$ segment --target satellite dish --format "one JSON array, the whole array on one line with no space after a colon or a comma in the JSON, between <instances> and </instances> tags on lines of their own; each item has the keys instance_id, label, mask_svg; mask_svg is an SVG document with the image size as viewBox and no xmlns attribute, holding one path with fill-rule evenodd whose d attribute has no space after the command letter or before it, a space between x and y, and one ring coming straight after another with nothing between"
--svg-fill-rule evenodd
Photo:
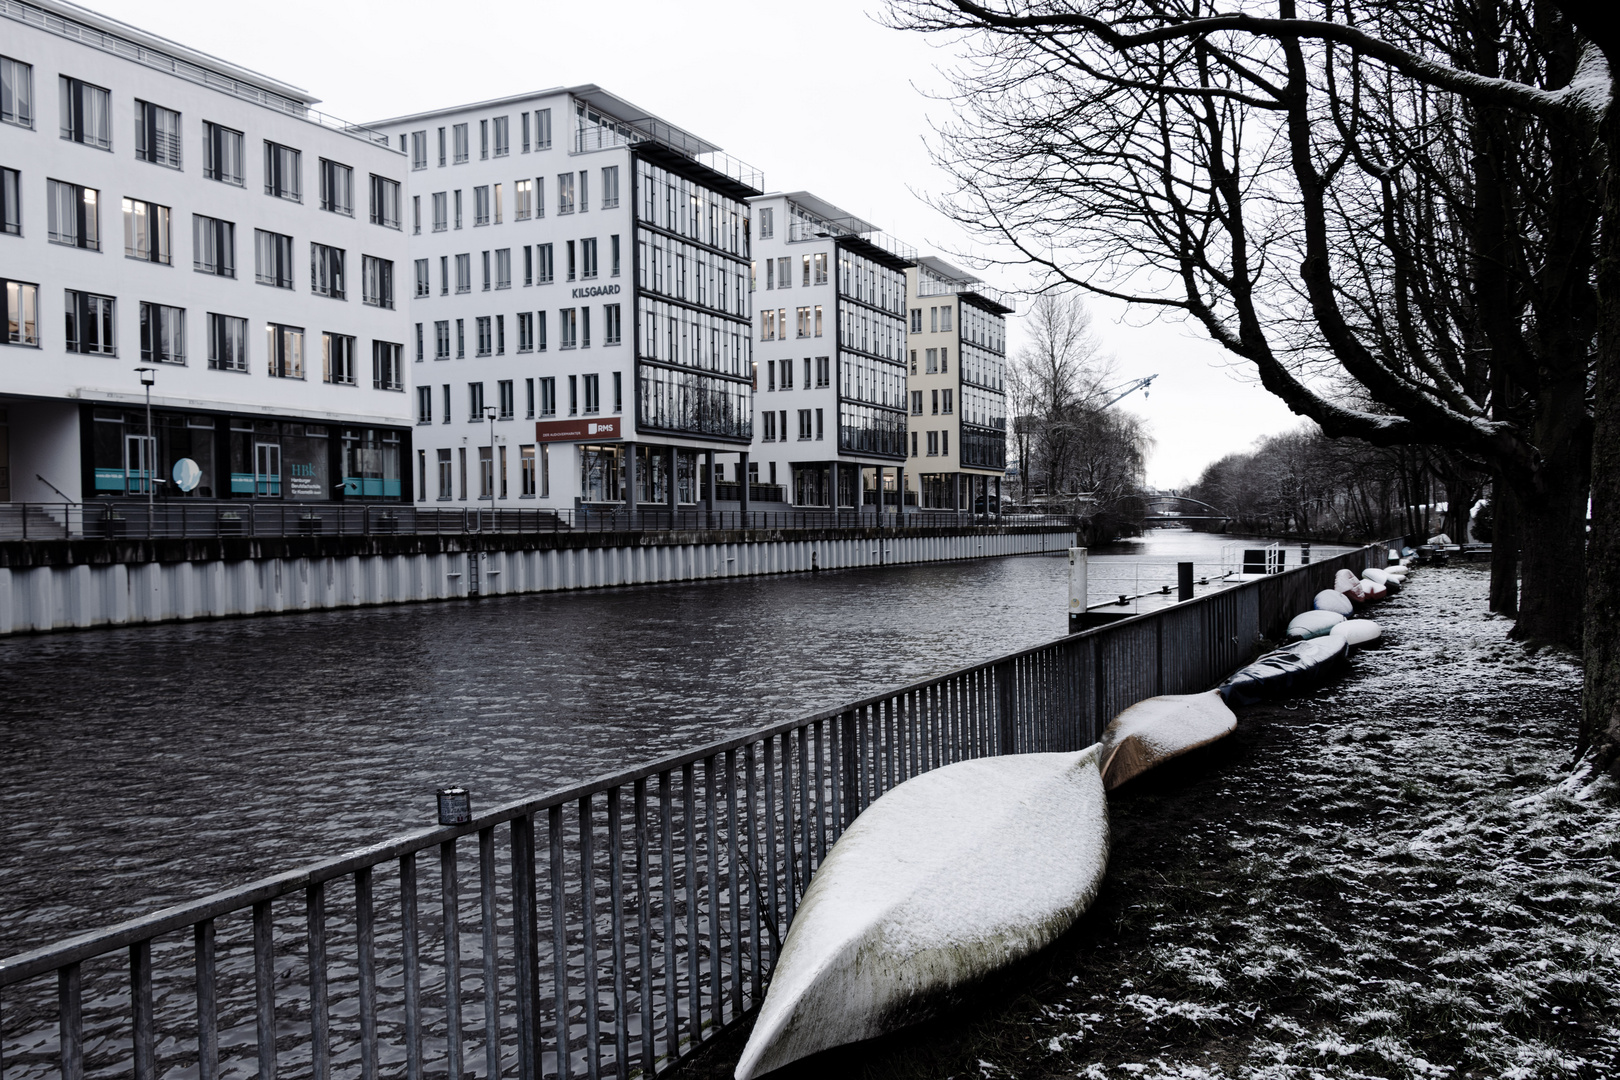
<instances>
[{"instance_id":1,"label":"satellite dish","mask_svg":"<svg viewBox=\"0 0 1620 1080\"><path fill-rule=\"evenodd\" d=\"M189 458L181 458L173 465L172 476L175 483L183 492L189 492L195 489L199 483L202 475L201 469L195 461Z\"/></svg>"}]
</instances>

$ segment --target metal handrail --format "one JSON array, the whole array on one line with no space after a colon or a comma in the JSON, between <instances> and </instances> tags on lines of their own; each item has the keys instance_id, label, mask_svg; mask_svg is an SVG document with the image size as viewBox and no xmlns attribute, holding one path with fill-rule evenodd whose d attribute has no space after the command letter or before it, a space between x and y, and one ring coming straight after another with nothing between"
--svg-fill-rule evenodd
<instances>
[{"instance_id":1,"label":"metal handrail","mask_svg":"<svg viewBox=\"0 0 1620 1080\"><path fill-rule=\"evenodd\" d=\"M128 949L128 990L92 995L99 1072L130 1055L139 1079L160 1076L182 1034L195 1028L199 1076L220 1076L219 1015L234 977L237 1000L254 999L259 1061L288 1054L286 1019L306 1013L285 998L290 987L308 986L308 1024L295 1039L309 1051L313 1080L329 1080L330 1024L358 1018L363 1079L375 1077L381 1044L403 1043L408 1075L421 1076L428 1020L455 1073L469 1035L460 1022L460 986L478 978L460 965L459 941L482 929L483 986L499 1004L486 1012L485 1049L494 1076L514 1049L520 1077L652 1074L687 1056L758 1004L779 950L776 928L790 924L805 889L833 842L875 798L912 775L969 757L1078 749L1095 741L1108 719L1143 697L1203 690L1227 674L1340 568L1362 569L1386 545L1377 544L709 744L700 748L498 807L463 825L422 830L0 960L0 988L57 972L56 992L35 986L12 1026L35 1024L56 1037L63 1080L84 1080L86 980L123 978L84 970L95 959ZM445 934L438 932L443 1007L425 1005L416 858L438 847ZM400 898L389 910L401 935L385 962L401 979L380 984L374 877L397 861ZM196 1009L172 992L153 999L153 965L189 959L195 968ZM252 914L234 957L251 943L252 970L219 964L218 920ZM353 877L354 923L339 934L327 930L327 889ZM463 924L459 888L464 877L480 896L480 911ZM303 941L304 982L286 968L288 941ZM461 867L456 841L477 834L477 867ZM304 893L304 915L274 916L274 902ZM499 826L509 826L510 872L499 867L495 843ZM357 1009L336 1009L328 957L338 955L337 996L358 998ZM384 991L401 1001L402 1024L377 1004ZM589 1002L581 1032L566 1002ZM157 940L191 927L195 945ZM165 987L190 977L164 968ZM49 1047L49 1037L12 1043ZM21 1053L37 1071L40 1053ZM499 1019L516 1013L516 1031ZM132 1039L110 1033L127 1025Z\"/></svg>"}]
</instances>

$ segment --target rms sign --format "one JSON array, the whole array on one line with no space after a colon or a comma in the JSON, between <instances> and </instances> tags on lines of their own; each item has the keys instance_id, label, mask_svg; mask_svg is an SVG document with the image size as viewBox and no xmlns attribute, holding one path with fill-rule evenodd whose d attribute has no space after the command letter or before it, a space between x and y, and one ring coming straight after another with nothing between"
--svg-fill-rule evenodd
<instances>
[{"instance_id":1,"label":"rms sign","mask_svg":"<svg viewBox=\"0 0 1620 1080\"><path fill-rule=\"evenodd\" d=\"M595 440L616 440L622 438L621 417L599 419L580 418L561 421L541 421L536 423L536 439L540 442L571 442Z\"/></svg>"}]
</instances>

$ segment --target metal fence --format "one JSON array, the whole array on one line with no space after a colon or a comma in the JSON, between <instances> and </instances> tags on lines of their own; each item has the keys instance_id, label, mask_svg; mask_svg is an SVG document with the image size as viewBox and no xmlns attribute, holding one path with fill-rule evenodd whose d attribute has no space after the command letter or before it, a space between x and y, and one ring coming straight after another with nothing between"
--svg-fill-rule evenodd
<instances>
[{"instance_id":1,"label":"metal fence","mask_svg":"<svg viewBox=\"0 0 1620 1080\"><path fill-rule=\"evenodd\" d=\"M466 826L426 830L0 961L0 1079L287 1080L649 1076L670 1066L758 1004L806 886L836 839L873 800L907 778L951 762L990 755L1079 749L1095 741L1108 720L1145 696L1206 690L1247 658L1258 640L1343 568L1361 570L1381 544L1006 656L486 814Z\"/></svg>"},{"instance_id":2,"label":"metal fence","mask_svg":"<svg viewBox=\"0 0 1620 1080\"><path fill-rule=\"evenodd\" d=\"M152 504L132 500L103 503L0 503L0 540L261 537L320 535L588 533L663 530L691 531L1002 525L1076 527L1075 516L1038 514L997 516L950 510L908 510L902 515L870 507L863 509L720 510L616 507L563 510L473 507L446 509L397 504L163 501Z\"/></svg>"}]
</instances>

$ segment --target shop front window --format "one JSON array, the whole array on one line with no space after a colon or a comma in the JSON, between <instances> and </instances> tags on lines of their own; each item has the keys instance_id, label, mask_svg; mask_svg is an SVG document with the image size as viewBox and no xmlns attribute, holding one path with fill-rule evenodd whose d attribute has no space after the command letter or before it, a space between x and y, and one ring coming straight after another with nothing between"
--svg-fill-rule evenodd
<instances>
[{"instance_id":1,"label":"shop front window","mask_svg":"<svg viewBox=\"0 0 1620 1080\"><path fill-rule=\"evenodd\" d=\"M160 500L217 498L215 450L215 417L153 410L149 429L145 410L96 410L92 418L91 447L91 488L97 496L151 496ZM176 465L187 458L197 466L198 481L189 491L183 490L175 479Z\"/></svg>"},{"instance_id":2,"label":"shop front window","mask_svg":"<svg viewBox=\"0 0 1620 1080\"><path fill-rule=\"evenodd\" d=\"M616 445L595 445L581 444L579 448L581 463L581 498L583 502L622 502L621 478L623 461L623 447Z\"/></svg>"},{"instance_id":3,"label":"shop front window","mask_svg":"<svg viewBox=\"0 0 1620 1080\"><path fill-rule=\"evenodd\" d=\"M399 433L382 429L351 429L343 429L343 495L348 498L398 500L401 496L401 442Z\"/></svg>"}]
</instances>

